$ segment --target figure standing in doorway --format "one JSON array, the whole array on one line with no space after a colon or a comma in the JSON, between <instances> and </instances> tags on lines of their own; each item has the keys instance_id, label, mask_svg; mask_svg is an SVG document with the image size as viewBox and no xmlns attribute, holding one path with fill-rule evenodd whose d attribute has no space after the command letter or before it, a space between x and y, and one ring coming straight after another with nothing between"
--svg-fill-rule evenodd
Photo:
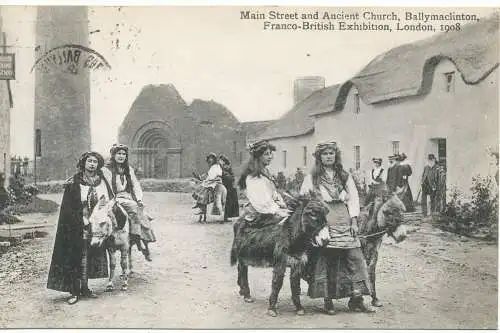
<instances>
[{"instance_id":1,"label":"figure standing in doorway","mask_svg":"<svg viewBox=\"0 0 500 333\"><path fill-rule=\"evenodd\" d=\"M434 154L428 154L428 165L425 166L424 169L421 182L421 187L422 197L421 202L423 215L426 216L428 215L427 202L428 196L430 199L430 206L431 214L434 214L436 211L436 194L439 182L439 172L438 167L436 163L436 159Z\"/></svg>"}]
</instances>

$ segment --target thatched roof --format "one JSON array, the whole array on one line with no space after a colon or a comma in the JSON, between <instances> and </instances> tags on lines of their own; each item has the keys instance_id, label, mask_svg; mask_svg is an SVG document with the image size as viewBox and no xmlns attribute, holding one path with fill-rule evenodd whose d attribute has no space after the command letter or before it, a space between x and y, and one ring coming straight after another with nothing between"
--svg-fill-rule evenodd
<instances>
[{"instance_id":1,"label":"thatched roof","mask_svg":"<svg viewBox=\"0 0 500 333\"><path fill-rule=\"evenodd\" d=\"M296 136L308 134L314 130L314 124L313 120L310 116L310 112L332 108L336 102L339 85L335 85L324 88L313 93L308 97L300 102L284 115L273 123L260 135L259 139L272 139Z\"/></svg>"},{"instance_id":2,"label":"thatched roof","mask_svg":"<svg viewBox=\"0 0 500 333\"><path fill-rule=\"evenodd\" d=\"M243 122L239 125L241 125L241 130L246 134L249 139L252 139L260 136L266 129L269 126L276 120L272 119L274 120L256 121Z\"/></svg>"},{"instance_id":3,"label":"thatched roof","mask_svg":"<svg viewBox=\"0 0 500 333\"><path fill-rule=\"evenodd\" d=\"M486 77L492 70L498 66L498 29L499 17L497 13L490 17L483 19L477 23L463 25L461 31L442 33L430 38L411 44L403 45L378 56L349 81L356 86L362 99L365 103L370 104L397 98L419 95L427 92L423 84L426 75L432 75L435 67L441 59L447 59L453 62L461 74L464 81L469 84L477 83Z\"/></svg>"}]
</instances>

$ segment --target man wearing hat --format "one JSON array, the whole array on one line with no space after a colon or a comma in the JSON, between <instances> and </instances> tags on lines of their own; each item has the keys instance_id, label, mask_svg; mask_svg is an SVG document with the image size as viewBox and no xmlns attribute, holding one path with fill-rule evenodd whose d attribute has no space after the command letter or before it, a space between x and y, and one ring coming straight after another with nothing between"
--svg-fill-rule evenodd
<instances>
[{"instance_id":1,"label":"man wearing hat","mask_svg":"<svg viewBox=\"0 0 500 333\"><path fill-rule=\"evenodd\" d=\"M424 168L421 181L421 190L422 194L421 203L424 217L428 215L427 204L427 197L430 196L430 204L431 214L436 213L436 206L435 208L436 200L436 193L439 183L439 171L438 167L436 163L436 159L434 154L428 154L428 163Z\"/></svg>"},{"instance_id":2,"label":"man wearing hat","mask_svg":"<svg viewBox=\"0 0 500 333\"><path fill-rule=\"evenodd\" d=\"M389 166L387 172L387 178L386 182L387 186L388 189L391 193L396 191L396 188L398 184L399 174L398 175L399 169L398 167L399 163L399 157L398 153L393 155L389 156Z\"/></svg>"}]
</instances>

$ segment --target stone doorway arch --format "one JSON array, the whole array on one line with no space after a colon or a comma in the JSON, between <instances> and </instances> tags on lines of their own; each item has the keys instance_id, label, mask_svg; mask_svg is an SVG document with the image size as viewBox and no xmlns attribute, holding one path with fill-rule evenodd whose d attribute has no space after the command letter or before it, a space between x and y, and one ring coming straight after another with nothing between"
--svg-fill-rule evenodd
<instances>
[{"instance_id":1,"label":"stone doorway arch","mask_svg":"<svg viewBox=\"0 0 500 333\"><path fill-rule=\"evenodd\" d=\"M132 143L131 155L134 159L136 168L137 166L142 178L158 178L160 179L180 177L181 171L181 153L182 151L178 134L167 123L158 121L151 121L140 127L135 134Z\"/></svg>"}]
</instances>

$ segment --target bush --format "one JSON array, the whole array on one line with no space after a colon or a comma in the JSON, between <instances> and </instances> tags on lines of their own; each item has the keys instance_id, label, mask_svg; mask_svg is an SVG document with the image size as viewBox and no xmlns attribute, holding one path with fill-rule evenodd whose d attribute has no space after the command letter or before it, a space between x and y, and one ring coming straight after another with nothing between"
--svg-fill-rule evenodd
<instances>
[{"instance_id":1,"label":"bush","mask_svg":"<svg viewBox=\"0 0 500 333\"><path fill-rule=\"evenodd\" d=\"M139 181L141 185L144 192L178 192L189 193L193 192L196 186L196 181L189 179L140 179ZM64 185L65 181L61 180L59 181L54 181L38 183L37 185L40 193L48 194L55 193L62 193L64 190Z\"/></svg>"},{"instance_id":2,"label":"bush","mask_svg":"<svg viewBox=\"0 0 500 333\"><path fill-rule=\"evenodd\" d=\"M493 181L491 177L485 177L477 176L472 179L471 191L472 195L468 198L456 188L453 188L450 194L450 200L447 204L443 212L437 219L438 226L446 230L456 233L468 236L472 236L481 235L488 239L497 240L498 220L498 194L493 187Z\"/></svg>"},{"instance_id":3,"label":"bush","mask_svg":"<svg viewBox=\"0 0 500 333\"><path fill-rule=\"evenodd\" d=\"M20 177L11 177L9 186L8 191L9 198L8 205L19 204L26 204L30 203L39 191L35 185L31 184L26 185L24 178Z\"/></svg>"}]
</instances>

